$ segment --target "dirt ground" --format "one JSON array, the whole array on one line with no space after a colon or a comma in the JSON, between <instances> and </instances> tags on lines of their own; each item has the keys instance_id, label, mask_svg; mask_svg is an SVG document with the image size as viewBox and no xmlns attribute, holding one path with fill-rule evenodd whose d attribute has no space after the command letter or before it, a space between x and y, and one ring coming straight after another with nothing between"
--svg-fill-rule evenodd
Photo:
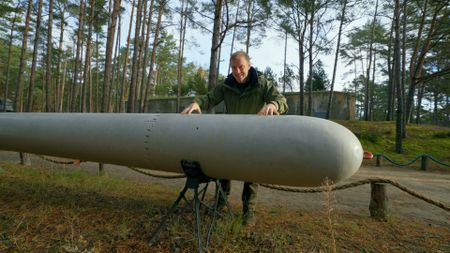
<instances>
[{"instance_id":1,"label":"dirt ground","mask_svg":"<svg viewBox=\"0 0 450 253\"><path fill-rule=\"evenodd\" d=\"M345 183L373 177L382 177L396 181L412 190L450 206L450 171L420 171L414 168L380 167L365 165L351 178L341 183ZM410 219L430 225L450 227L450 213L414 197L394 187L389 185L388 194L391 217L396 218ZM266 209L277 208L288 208L299 211L306 210L323 210L323 193L293 193L273 190L260 187L258 199L258 204ZM334 209L340 212L345 212L361 216L369 216L370 186L369 184L334 192ZM182 189L184 183L184 179L159 179L142 175L125 167L112 165L105 165L105 170L109 175L143 183L154 183ZM94 173L98 173L98 164L89 162L83 163L79 166L69 165L57 165L43 160L36 156L32 155L32 164L54 168L81 169ZM231 202L240 203L240 195L243 183L234 180L231 195ZM18 153L4 151L0 151L0 161L9 162L18 162L19 158Z\"/></svg>"}]
</instances>

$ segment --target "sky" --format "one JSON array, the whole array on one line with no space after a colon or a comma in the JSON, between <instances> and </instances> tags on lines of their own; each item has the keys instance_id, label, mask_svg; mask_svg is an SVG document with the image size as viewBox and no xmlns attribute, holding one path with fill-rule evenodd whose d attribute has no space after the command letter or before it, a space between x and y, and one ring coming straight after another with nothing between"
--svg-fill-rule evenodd
<instances>
[{"instance_id":1,"label":"sky","mask_svg":"<svg viewBox=\"0 0 450 253\"><path fill-rule=\"evenodd\" d=\"M250 47L249 54L252 65L261 71L265 71L266 67L270 67L279 78L283 75L284 52L284 35L277 32L272 29L268 29L267 35L262 44L258 47ZM202 33L197 30L190 29L187 33L187 40L185 51L186 62L192 62L206 69L209 68L211 41L211 33ZM353 74L349 75L350 67L345 66L345 62L340 61L338 64L335 83L335 91L343 91L345 83L347 86L353 78ZM219 73L225 76L228 74L228 62L230 54L231 42L231 31L227 36L223 43L222 50L220 68ZM298 66L298 51L297 42L290 38L288 39L287 60L287 64ZM335 49L336 45L334 43L332 53L328 55L319 55L319 59L322 61L329 80L331 81L334 62ZM234 51L242 50L245 51L245 45L240 43L235 42ZM306 61L305 67L306 74L308 70L308 64ZM299 90L298 82L293 89ZM346 38L343 38L342 43L346 42ZM294 72L297 74L298 70L294 68Z\"/></svg>"},{"instance_id":2,"label":"sky","mask_svg":"<svg viewBox=\"0 0 450 253\"><path fill-rule=\"evenodd\" d=\"M252 65L261 71L265 71L266 67L270 67L278 77L281 77L283 72L284 54L284 35L277 34L276 32L272 30L268 32L268 36L264 39L262 44L258 47L250 47L249 54ZM197 31L191 31L187 33L187 39L196 42L197 46L193 45L188 42L185 51L185 57L187 62L192 62L206 69L209 69L209 63L211 43L211 35L209 34L200 33ZM220 68L219 73L225 76L228 74L228 62L230 54L231 44L231 39L224 39L222 50ZM287 64L293 64L298 66L298 51L294 41L291 38L288 42L287 59ZM334 62L334 56L320 57L324 64L325 69L331 81L332 69ZM340 79L345 70L338 71L336 82L337 85L335 90L343 90L343 83ZM234 51L242 50L245 51L245 45L239 43L235 44ZM231 32L229 36L231 38ZM298 85L296 89L298 91Z\"/></svg>"},{"instance_id":3,"label":"sky","mask_svg":"<svg viewBox=\"0 0 450 253\"><path fill-rule=\"evenodd\" d=\"M266 37L262 40L263 42L259 47L251 47L249 53L252 65L262 72L268 67L272 69L279 79L283 73L284 51L284 34L271 28L268 28ZM187 30L185 46L185 57L186 63L192 62L197 65L205 69L209 69L211 42L211 33L192 28L188 26ZM351 67L346 67L346 64L340 60L337 70L335 84L335 91L341 91L348 86L355 75L349 73ZM230 54L232 31L229 31L223 42L219 73L224 76L228 75L228 62ZM330 81L332 77L336 44L332 45L333 51L328 55L319 55L319 59L323 62L325 71ZM287 60L287 64L298 66L298 55L297 42L289 37L288 41ZM363 24L367 19L361 19L346 27L344 33L350 31L355 27ZM169 32L173 34L175 39L178 41L179 34L177 25L173 25L168 28ZM245 50L245 45L241 43L235 42L234 51ZM128 24L129 20L130 6L126 6L128 14L123 17L122 24ZM179 14L176 13L172 15L172 23L179 24ZM336 37L337 31L337 27L328 34L328 37ZM126 29L122 29L122 43L125 43L127 25ZM299 91L298 79L294 85L294 91ZM305 62L305 73L308 73L308 62ZM347 39L344 35L341 43L345 43ZM212 30L212 21L208 28ZM294 68L295 75L299 71ZM335 22L335 26L338 26L337 22Z\"/></svg>"}]
</instances>

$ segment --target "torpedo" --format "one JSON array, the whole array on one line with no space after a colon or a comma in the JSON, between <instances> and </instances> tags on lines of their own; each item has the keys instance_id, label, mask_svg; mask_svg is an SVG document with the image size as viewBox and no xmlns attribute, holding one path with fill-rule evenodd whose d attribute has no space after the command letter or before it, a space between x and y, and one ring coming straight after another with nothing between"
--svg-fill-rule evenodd
<instances>
[{"instance_id":1,"label":"torpedo","mask_svg":"<svg viewBox=\"0 0 450 253\"><path fill-rule=\"evenodd\" d=\"M343 126L331 121L312 117L287 115L279 116L196 114L189 115L173 114L70 113L0 113L0 150L16 151L128 166L170 172L183 173L179 161L196 161L206 176L213 178L228 179L291 186L320 186L325 178L337 183L350 177L360 168L363 157L363 149L358 139L353 133Z\"/></svg>"}]
</instances>

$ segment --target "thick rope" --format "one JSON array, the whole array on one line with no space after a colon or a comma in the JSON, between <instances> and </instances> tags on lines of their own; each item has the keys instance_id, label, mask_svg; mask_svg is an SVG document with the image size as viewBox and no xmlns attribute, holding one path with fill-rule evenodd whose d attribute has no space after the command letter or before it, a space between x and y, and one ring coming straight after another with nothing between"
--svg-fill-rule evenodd
<instances>
[{"instance_id":1,"label":"thick rope","mask_svg":"<svg viewBox=\"0 0 450 253\"><path fill-rule=\"evenodd\" d=\"M424 201L428 203L436 206L442 209L450 212L450 206L438 201L436 201L412 190L411 190L395 181L389 179L381 178L371 178L349 183L343 185L331 186L330 191L342 190L370 183L385 183L390 184L411 195ZM315 193L328 191L325 187L307 188L301 188L285 187L276 185L264 184L259 184L262 186L271 189L284 191L288 192L307 193Z\"/></svg>"},{"instance_id":2,"label":"thick rope","mask_svg":"<svg viewBox=\"0 0 450 253\"><path fill-rule=\"evenodd\" d=\"M48 158L42 155L39 155L35 154L35 155L44 160L47 161L57 164L67 164L65 165L73 164L78 164L82 162L80 160L66 161L60 161Z\"/></svg>"},{"instance_id":3,"label":"thick rope","mask_svg":"<svg viewBox=\"0 0 450 253\"><path fill-rule=\"evenodd\" d=\"M131 167L127 167L130 169L134 171L145 175L154 177L158 178L169 179L175 179L184 178L187 177L183 174L166 175L156 174L149 172L149 170L145 170L137 168Z\"/></svg>"},{"instance_id":4,"label":"thick rope","mask_svg":"<svg viewBox=\"0 0 450 253\"><path fill-rule=\"evenodd\" d=\"M450 206L438 201L433 200L421 194L409 189L395 181L389 179L381 178L370 178L342 185L335 185L331 186L330 191L334 191L347 189L370 183L385 183L390 184L407 193L428 203L436 206L442 209L450 212ZM262 186L271 189L289 192L306 193L315 193L329 191L325 187L305 188L300 188L286 187L277 185L265 184L259 184ZM183 174L165 175L151 173L147 170L139 169L140 168L127 167L130 169L141 174L158 178L171 179L177 179L187 177ZM61 161L53 160L41 155L36 155L44 160L59 164L75 164L80 162L79 160L69 161ZM445 166L450 166L450 165L445 164L438 161L430 155L424 155L428 157L434 161L441 164ZM392 162L391 160L384 155L380 154L376 154L382 156ZM417 159L423 155L416 157L413 161L414 163Z\"/></svg>"}]
</instances>

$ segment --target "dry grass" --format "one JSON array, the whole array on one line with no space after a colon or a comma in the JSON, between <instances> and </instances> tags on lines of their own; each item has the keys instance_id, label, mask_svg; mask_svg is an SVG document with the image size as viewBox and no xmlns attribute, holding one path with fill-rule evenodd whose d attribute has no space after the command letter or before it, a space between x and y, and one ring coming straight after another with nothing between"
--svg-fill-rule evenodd
<instances>
[{"instance_id":1,"label":"dry grass","mask_svg":"<svg viewBox=\"0 0 450 253\"><path fill-rule=\"evenodd\" d=\"M112 178L107 175L93 176L77 171L62 171L39 168L21 167L10 164L0 163L0 252L196 252L196 244L194 240L192 216L190 212L179 214L161 234L156 245L148 245L148 237L177 195L178 190L159 185L146 185ZM252 228L243 227L237 219L223 219L218 222L217 229L210 248L211 252L332 252L335 246L337 252L450 252L450 228L431 226L409 220L391 219L387 222L378 222L365 216L353 215L333 210L331 198L324 212L320 212L263 207L258 210L258 224Z\"/></svg>"}]
</instances>

